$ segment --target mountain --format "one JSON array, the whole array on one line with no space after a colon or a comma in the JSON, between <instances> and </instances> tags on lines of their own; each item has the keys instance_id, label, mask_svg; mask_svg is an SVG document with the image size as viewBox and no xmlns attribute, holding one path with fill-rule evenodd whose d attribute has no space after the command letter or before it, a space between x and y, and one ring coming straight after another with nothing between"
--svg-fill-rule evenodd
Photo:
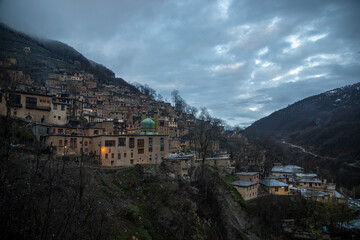
<instances>
[{"instance_id":1,"label":"mountain","mask_svg":"<svg viewBox=\"0 0 360 240\"><path fill-rule=\"evenodd\" d=\"M342 158L350 160L354 160L360 158L360 150L359 146L360 140L360 83L336 89L304 99L293 104L253 123L251 126L246 129L246 133L253 133L273 137L277 139L284 139L288 142L302 146L320 155L335 158Z\"/></svg>"},{"instance_id":2,"label":"mountain","mask_svg":"<svg viewBox=\"0 0 360 240\"><path fill-rule=\"evenodd\" d=\"M61 69L66 69L71 73L83 71L93 74L99 83L112 83L130 87L132 90L137 91L136 88L129 84L123 78L116 78L114 72L103 66L86 58L80 53L73 48L61 42L33 37L13 29L0 22L0 62L6 58L14 58L18 62L11 68L15 70L20 70L29 75L38 83L43 83L46 79L49 73L52 73ZM29 46L30 52L23 49Z\"/></svg>"}]
</instances>

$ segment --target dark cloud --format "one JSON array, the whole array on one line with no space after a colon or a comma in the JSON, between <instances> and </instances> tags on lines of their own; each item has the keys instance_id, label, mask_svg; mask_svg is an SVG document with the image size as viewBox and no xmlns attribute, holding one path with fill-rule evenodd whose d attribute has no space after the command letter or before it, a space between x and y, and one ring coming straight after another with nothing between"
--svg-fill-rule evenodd
<instances>
[{"instance_id":1,"label":"dark cloud","mask_svg":"<svg viewBox=\"0 0 360 240\"><path fill-rule=\"evenodd\" d=\"M243 1L227 0L209 1L205 0L191 1L140 0L132 1L104 0L65 0L61 1L49 0L18 1L2 0L0 4L0 20L19 30L32 34L62 41L74 47L87 57L109 67L118 75L131 82L138 82L150 85L169 99L172 90L177 88L188 103L197 107L204 106L211 110L212 115L223 118L231 124L246 125L279 109L304 98L337 87L358 82L360 59L360 28L359 1L354 0L344 1L294 1L282 0L268 1L253 0Z\"/></svg>"}]
</instances>

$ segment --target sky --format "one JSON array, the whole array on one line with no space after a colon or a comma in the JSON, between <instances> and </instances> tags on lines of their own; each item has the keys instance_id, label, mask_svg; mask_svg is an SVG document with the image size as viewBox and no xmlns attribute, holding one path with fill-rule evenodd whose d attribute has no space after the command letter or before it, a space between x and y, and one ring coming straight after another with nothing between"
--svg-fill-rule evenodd
<instances>
[{"instance_id":1,"label":"sky","mask_svg":"<svg viewBox=\"0 0 360 240\"><path fill-rule=\"evenodd\" d=\"M248 126L253 122L293 103L310 96L360 81L360 0L303 0L299 1L285 0L140 0L0 0L0 21L20 31L37 36L61 41L73 47L86 57L99 63L114 71L116 75L131 83L147 84L171 102L171 93L175 88L190 106L206 107L212 116L224 119L229 125Z\"/></svg>"}]
</instances>

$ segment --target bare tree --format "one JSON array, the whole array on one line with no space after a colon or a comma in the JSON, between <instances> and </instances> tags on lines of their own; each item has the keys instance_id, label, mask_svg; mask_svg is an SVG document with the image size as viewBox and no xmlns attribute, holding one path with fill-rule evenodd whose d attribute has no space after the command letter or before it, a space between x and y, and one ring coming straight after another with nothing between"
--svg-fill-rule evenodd
<instances>
[{"instance_id":1,"label":"bare tree","mask_svg":"<svg viewBox=\"0 0 360 240\"><path fill-rule=\"evenodd\" d=\"M211 142L219 139L221 133L219 128L224 125L224 121L220 119L211 117L209 113L206 108L202 108L199 119L196 124L193 133L193 140L195 144L195 148L199 156L202 160L202 164L205 164L205 160L209 154L210 146Z\"/></svg>"}]
</instances>

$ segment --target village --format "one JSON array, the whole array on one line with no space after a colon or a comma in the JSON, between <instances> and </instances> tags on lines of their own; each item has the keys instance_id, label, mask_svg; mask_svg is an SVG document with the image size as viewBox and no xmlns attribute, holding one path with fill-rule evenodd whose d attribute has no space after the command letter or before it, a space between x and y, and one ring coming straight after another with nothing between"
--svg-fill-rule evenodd
<instances>
[{"instance_id":1,"label":"village","mask_svg":"<svg viewBox=\"0 0 360 240\"><path fill-rule=\"evenodd\" d=\"M34 141L51 148L59 161L66 159L69 164L108 169L121 169L132 168L138 165L163 167L169 179L187 182L197 181L194 173L198 167L205 166L212 168L220 174L234 177L231 185L246 202L266 196L298 196L310 201L326 203L331 202L346 204L355 210L359 209L360 204L348 196L333 182L322 178L313 172L306 172L302 166L288 165L284 162L266 164L265 151L254 147L241 132L227 129L222 122L209 116L200 118L196 116L197 111L189 111L179 110L175 105L152 97L130 85L98 81L98 77L84 71L75 72L69 68L59 68L48 74L46 80L41 83L35 81L21 70L14 70L18 60L12 58L5 58L0 63L5 72L10 84L0 92L0 115L13 118L23 123L34 136ZM24 47L23 51L27 54L31 53L30 47ZM18 148L25 147L22 143L11 147ZM349 224L348 229L355 228Z\"/></svg>"},{"instance_id":2,"label":"village","mask_svg":"<svg viewBox=\"0 0 360 240\"><path fill-rule=\"evenodd\" d=\"M71 73L70 69L63 68L49 74L44 85L36 84L30 77L21 71L7 70L13 84L16 88L12 88L6 99L4 89L1 97L0 114L5 116L8 110L10 115L27 123L36 137L37 141L50 145L54 148L58 157L65 156L77 157L81 155L92 156L101 167L129 167L139 164L154 164L159 165L163 163L168 166L173 177L177 178L190 179L188 169L202 162L231 174L235 174L237 180L232 183L245 200L250 200L266 194L283 195L300 195L304 198L323 202L334 199L340 203L344 203L348 200L337 191L335 183L328 182L313 173L305 173L302 167L293 165L284 165L275 162L270 172L266 177L264 168L265 156L262 152L255 157L248 154L244 159L237 159L221 148L218 140L214 138L207 143L206 155L201 155L199 143L194 139L186 138L186 135L193 131L201 121L192 114L176 111L170 103L155 100L126 86L99 83L94 75L86 72L79 72ZM215 126L226 138L227 144L235 148L246 142L246 138L239 133L224 130L224 126ZM16 64L16 59L5 59L1 63L4 68ZM235 168L235 161L241 162L243 167L239 169ZM30 47L24 47L24 52L31 52Z\"/></svg>"}]
</instances>

